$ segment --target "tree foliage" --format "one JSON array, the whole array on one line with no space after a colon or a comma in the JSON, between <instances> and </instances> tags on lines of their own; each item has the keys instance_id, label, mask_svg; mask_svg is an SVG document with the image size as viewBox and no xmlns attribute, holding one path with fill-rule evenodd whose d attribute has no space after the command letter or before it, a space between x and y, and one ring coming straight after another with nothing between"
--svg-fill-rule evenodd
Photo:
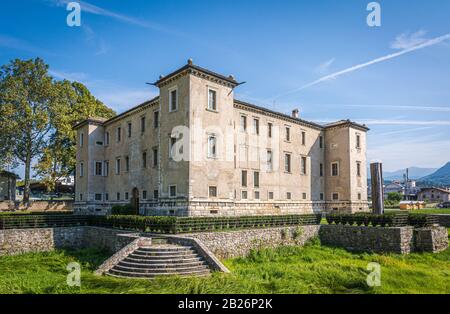
<instances>
[{"instance_id":1,"label":"tree foliage","mask_svg":"<svg viewBox=\"0 0 450 314\"><path fill-rule=\"evenodd\" d=\"M54 81L48 72L48 66L40 57L33 60L22 60L16 59L1 67L0 74L0 167L7 165L15 166L15 163L22 163L25 167L24 190L24 201L28 201L32 161L39 161L34 170L53 188L57 179L71 173L75 165L75 132L71 129L75 123L90 117L100 117L109 118L115 115L113 111L95 98L83 84L77 82L61 81Z\"/></svg>"}]
</instances>

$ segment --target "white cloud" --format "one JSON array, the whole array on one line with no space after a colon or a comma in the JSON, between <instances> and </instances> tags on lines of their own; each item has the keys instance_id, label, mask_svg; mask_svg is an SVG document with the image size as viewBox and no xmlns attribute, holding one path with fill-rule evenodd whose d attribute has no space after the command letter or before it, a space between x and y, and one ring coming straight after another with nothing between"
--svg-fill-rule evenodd
<instances>
[{"instance_id":1,"label":"white cloud","mask_svg":"<svg viewBox=\"0 0 450 314\"><path fill-rule=\"evenodd\" d=\"M427 41L428 40L424 37L427 31L421 30L418 31L413 33L403 33L397 36L395 40L391 43L390 47L393 49L408 49L415 46L419 45Z\"/></svg>"},{"instance_id":2,"label":"white cloud","mask_svg":"<svg viewBox=\"0 0 450 314\"><path fill-rule=\"evenodd\" d=\"M439 44L450 39L450 33L431 39L419 44L402 50L398 52L383 56L361 64L356 65L340 71L324 76L314 81L295 89L283 94L274 97L277 98L298 92L305 89L316 85L323 82L332 80L337 78L341 76L372 65L393 59L406 54L422 49Z\"/></svg>"},{"instance_id":3,"label":"white cloud","mask_svg":"<svg viewBox=\"0 0 450 314\"><path fill-rule=\"evenodd\" d=\"M365 109L370 108L378 110L380 109L387 110L397 110L404 111L402 110L411 111L419 111L440 112L450 112L450 107L446 106L411 106L405 105L407 106L395 105L378 105L374 106L368 105L343 105L344 107L355 108L363 108Z\"/></svg>"}]
</instances>

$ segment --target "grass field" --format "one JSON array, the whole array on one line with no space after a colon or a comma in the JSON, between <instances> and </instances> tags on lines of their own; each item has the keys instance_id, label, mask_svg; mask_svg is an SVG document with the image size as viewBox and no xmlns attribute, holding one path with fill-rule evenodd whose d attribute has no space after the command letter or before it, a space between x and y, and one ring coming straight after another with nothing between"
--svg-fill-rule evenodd
<instances>
[{"instance_id":1,"label":"grass field","mask_svg":"<svg viewBox=\"0 0 450 314\"><path fill-rule=\"evenodd\" d=\"M317 241L304 247L283 247L258 251L245 258L230 259L223 262L231 270L232 274L215 273L209 278L162 278L151 281L139 280L124 280L103 276L97 277L92 273L100 263L110 255L106 252L88 249L77 251L60 251L48 253L39 253L16 256L0 257L0 293L114 293L118 294L127 293L249 293L253 294L278 293L450 293L450 250L437 254L412 254L404 256L393 254L384 255L374 254L356 254L340 249L321 246ZM72 260L82 264L81 287L68 287L66 283L67 266ZM373 288L367 286L366 279L368 273L367 266L371 261L381 264L381 286Z\"/></svg>"}]
</instances>

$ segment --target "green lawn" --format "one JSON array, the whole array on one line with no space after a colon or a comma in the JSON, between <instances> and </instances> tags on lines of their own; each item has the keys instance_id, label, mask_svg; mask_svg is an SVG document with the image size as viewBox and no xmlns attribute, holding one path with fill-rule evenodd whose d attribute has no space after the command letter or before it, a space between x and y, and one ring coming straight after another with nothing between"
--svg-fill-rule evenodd
<instances>
[{"instance_id":1,"label":"green lawn","mask_svg":"<svg viewBox=\"0 0 450 314\"><path fill-rule=\"evenodd\" d=\"M192 278L188 279L176 278L157 279L152 281L140 280L124 280L104 276L99 277L92 274L100 263L109 256L106 252L88 249L77 251L60 251L49 253L26 254L19 256L0 257L0 293L176 293L250 293L254 294L265 293L450 293L450 250L437 254L413 254L405 256L392 254L387 255L369 254L354 254L341 249L325 247L316 242L303 247L281 247L277 249L267 249L252 253L249 257L225 260L225 264L232 272L231 274L215 273L209 278ZM66 264L77 260L82 266L81 288L66 286ZM381 287L370 288L366 285L367 265L370 261L381 264Z\"/></svg>"}]
</instances>

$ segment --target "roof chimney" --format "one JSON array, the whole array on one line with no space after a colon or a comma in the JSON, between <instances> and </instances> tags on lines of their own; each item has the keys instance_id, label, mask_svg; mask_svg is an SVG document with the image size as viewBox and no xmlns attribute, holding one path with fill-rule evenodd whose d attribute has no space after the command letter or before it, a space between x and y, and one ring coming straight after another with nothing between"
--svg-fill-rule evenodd
<instances>
[{"instance_id":1,"label":"roof chimney","mask_svg":"<svg viewBox=\"0 0 450 314\"><path fill-rule=\"evenodd\" d=\"M189 64L187 65L193 65L193 59L191 58L189 58L187 63Z\"/></svg>"},{"instance_id":2,"label":"roof chimney","mask_svg":"<svg viewBox=\"0 0 450 314\"><path fill-rule=\"evenodd\" d=\"M299 117L299 109L294 109L292 112L292 117L296 119L300 118Z\"/></svg>"}]
</instances>

